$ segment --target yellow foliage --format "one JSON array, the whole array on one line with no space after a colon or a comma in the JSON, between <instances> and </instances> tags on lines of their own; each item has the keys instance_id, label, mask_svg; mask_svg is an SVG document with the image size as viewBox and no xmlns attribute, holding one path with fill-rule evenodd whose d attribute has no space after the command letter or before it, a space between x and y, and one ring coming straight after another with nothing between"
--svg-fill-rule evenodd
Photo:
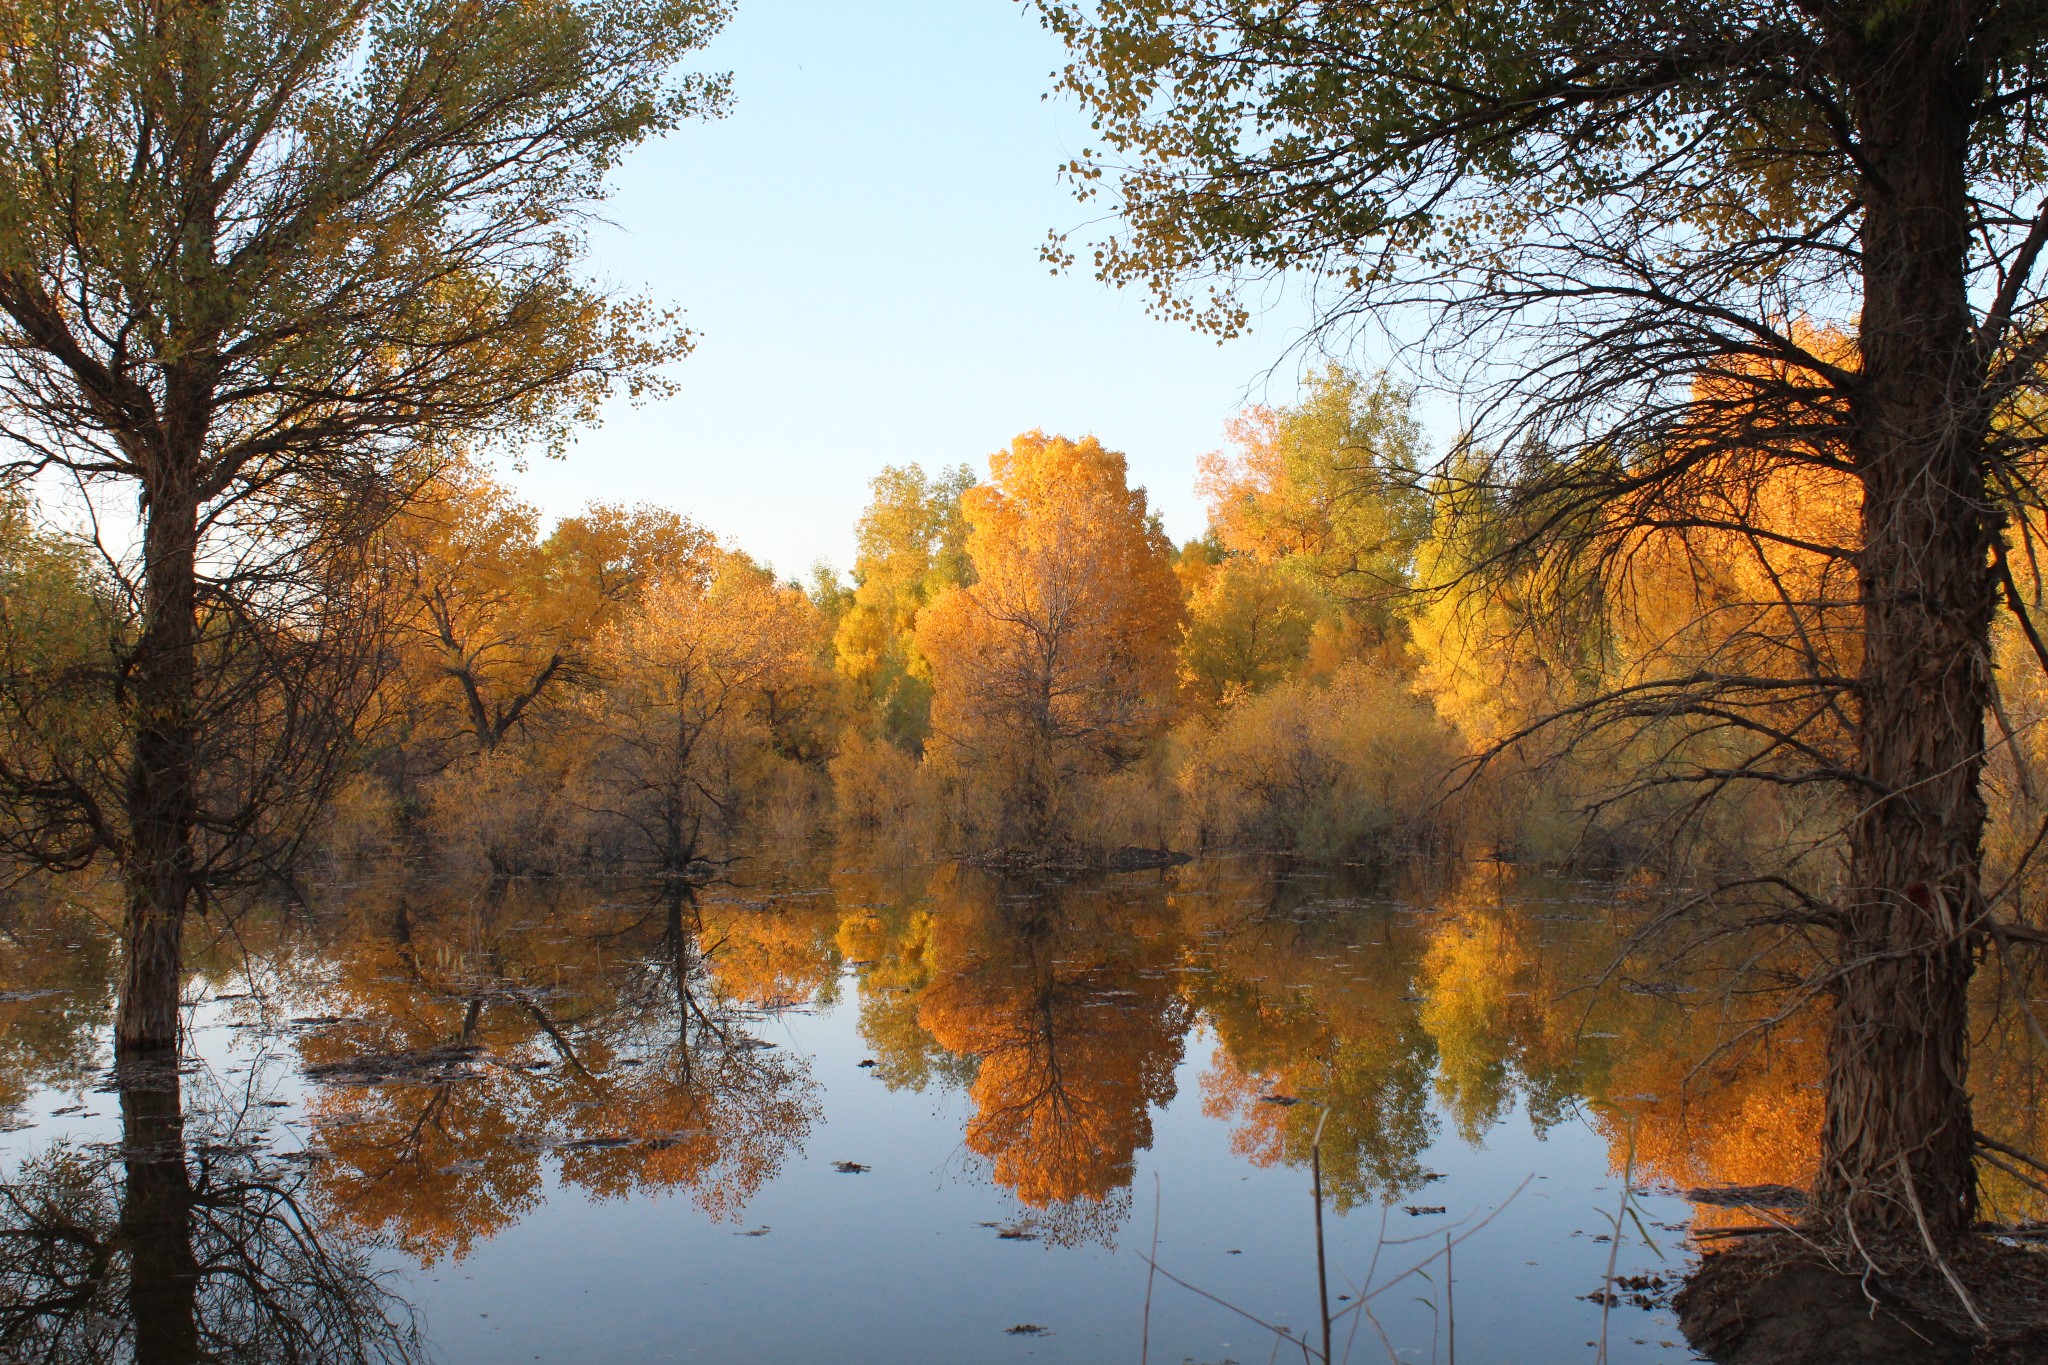
<instances>
[{"instance_id":1,"label":"yellow foliage","mask_svg":"<svg viewBox=\"0 0 2048 1365\"><path fill-rule=\"evenodd\" d=\"M1283 848L1314 856L1348 857L1376 850L1403 833L1416 836L1425 828L1441 781L1461 755L1454 736L1400 676L1352 664L1325 684L1302 678L1231 709L1216 723L1194 722L1181 733L1183 756L1177 775L1187 834L1198 843Z\"/></svg>"},{"instance_id":2,"label":"yellow foliage","mask_svg":"<svg viewBox=\"0 0 2048 1365\"><path fill-rule=\"evenodd\" d=\"M1309 655L1311 641L1324 609L1316 594L1293 575L1270 564L1244 556L1231 556L1205 570L1187 594L1188 619L1180 650L1179 674L1185 694L1195 706L1210 708L1230 704L1262 692L1299 671Z\"/></svg>"},{"instance_id":3,"label":"yellow foliage","mask_svg":"<svg viewBox=\"0 0 2048 1365\"><path fill-rule=\"evenodd\" d=\"M843 827L864 829L897 828L911 820L920 800L921 777L916 763L902 749L886 741L856 734L845 737L829 765L837 817Z\"/></svg>"},{"instance_id":4,"label":"yellow foliage","mask_svg":"<svg viewBox=\"0 0 2048 1365\"><path fill-rule=\"evenodd\" d=\"M1413 555L1427 528L1427 509L1417 481L1424 454L1421 432L1411 413L1412 395L1382 374L1365 378L1333 364L1308 378L1302 403L1287 409L1252 408L1230 425L1235 456L1213 453L1203 459L1197 490L1209 503L1211 531L1225 550L1270 565L1284 565L1379 636L1395 629L1395 600L1409 582Z\"/></svg>"},{"instance_id":5,"label":"yellow foliage","mask_svg":"<svg viewBox=\"0 0 2048 1365\"><path fill-rule=\"evenodd\" d=\"M646 589L637 608L601 632L592 651L602 683L587 709L573 780L577 804L636 861L679 872L705 853L708 835L732 832L747 807L775 788L789 759L777 749L779 712L801 713L810 708L791 704L792 694L827 690L817 675L821 625L811 600L739 554L718 551L706 575L662 579Z\"/></svg>"},{"instance_id":6,"label":"yellow foliage","mask_svg":"<svg viewBox=\"0 0 2048 1365\"><path fill-rule=\"evenodd\" d=\"M834 642L836 665L866 703L879 736L914 754L920 752L929 730L930 672L912 637L918 611L937 594L966 580L965 527L959 500L975 480L964 465L933 478L915 465L885 468L871 483L872 501L858 522L853 594L837 624Z\"/></svg>"}]
</instances>

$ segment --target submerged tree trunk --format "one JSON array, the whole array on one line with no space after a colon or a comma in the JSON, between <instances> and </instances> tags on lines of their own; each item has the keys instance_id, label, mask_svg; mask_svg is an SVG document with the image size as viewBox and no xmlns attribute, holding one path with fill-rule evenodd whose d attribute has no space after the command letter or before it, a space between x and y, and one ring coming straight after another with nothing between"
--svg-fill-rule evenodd
<instances>
[{"instance_id":1,"label":"submerged tree trunk","mask_svg":"<svg viewBox=\"0 0 2048 1365\"><path fill-rule=\"evenodd\" d=\"M1844 951L1828 1060L1826 1111L1813 1213L1821 1224L1863 1241L1917 1251L1950 1244L1969 1228L1976 1211L1968 1069L1968 997L1983 909L1980 873L1986 807L1981 791L1994 593L1989 551L1997 523L1986 495L1987 420L1966 288L1965 142L1975 85L1965 74L1961 34L1920 32L1923 23L1897 36L1865 90L1867 141L1873 160L1865 191L1862 369L1851 403L1851 447L1863 491L1861 585L1864 607L1860 734L1862 809L1851 831L1851 880L1842 906Z\"/></svg>"},{"instance_id":2,"label":"submerged tree trunk","mask_svg":"<svg viewBox=\"0 0 2048 1365\"><path fill-rule=\"evenodd\" d=\"M116 1026L116 1047L125 1053L176 1048L178 1040L182 929L193 891L198 757L194 715L198 677L196 595L197 499L181 480L175 487L152 489L144 535L143 621L128 682L134 742L126 790L130 843L124 874L126 889L126 954Z\"/></svg>"}]
</instances>

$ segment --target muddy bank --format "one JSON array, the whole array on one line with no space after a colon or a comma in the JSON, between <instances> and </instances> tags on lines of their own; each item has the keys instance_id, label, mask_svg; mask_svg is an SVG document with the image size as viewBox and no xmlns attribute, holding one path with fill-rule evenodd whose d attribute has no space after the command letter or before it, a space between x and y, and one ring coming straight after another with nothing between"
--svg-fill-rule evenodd
<instances>
[{"instance_id":1,"label":"muddy bank","mask_svg":"<svg viewBox=\"0 0 2048 1365\"><path fill-rule=\"evenodd\" d=\"M1692 1347L1719 1365L1833 1365L1850 1360L1869 1365L2011 1365L2048 1360L2048 1253L1986 1240L1955 1257L1954 1266L1983 1325L1978 1324L1937 1270L1908 1278L1848 1275L1822 1261L1808 1245L1786 1237L1767 1237L1709 1255L1674 1301L1682 1330Z\"/></svg>"}]
</instances>

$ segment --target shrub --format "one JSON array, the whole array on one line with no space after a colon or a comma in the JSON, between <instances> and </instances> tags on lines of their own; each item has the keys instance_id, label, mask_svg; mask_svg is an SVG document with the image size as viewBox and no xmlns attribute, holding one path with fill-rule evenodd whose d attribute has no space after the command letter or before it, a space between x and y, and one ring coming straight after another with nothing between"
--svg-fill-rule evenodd
<instances>
[{"instance_id":1,"label":"shrub","mask_svg":"<svg viewBox=\"0 0 2048 1365\"><path fill-rule=\"evenodd\" d=\"M1195 723L1180 735L1185 756L1176 778L1182 801L1184 835L1202 846L1222 844L1284 850L1311 857L1359 858L1426 841L1436 831L1442 782L1463 754L1455 733L1400 677L1382 669L1355 665L1341 669L1324 684L1300 678L1232 708L1214 723Z\"/></svg>"}]
</instances>

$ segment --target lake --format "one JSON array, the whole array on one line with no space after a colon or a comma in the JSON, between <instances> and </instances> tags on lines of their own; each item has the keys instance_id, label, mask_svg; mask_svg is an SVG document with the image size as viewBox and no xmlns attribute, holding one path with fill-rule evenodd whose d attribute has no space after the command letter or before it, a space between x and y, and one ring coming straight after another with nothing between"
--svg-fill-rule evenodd
<instances>
[{"instance_id":1,"label":"lake","mask_svg":"<svg viewBox=\"0 0 2048 1365\"><path fill-rule=\"evenodd\" d=\"M399 874L313 888L295 901L197 922L186 1063L111 1071L108 1038L116 947L102 912L52 898L11 908L0 978L0 1359L864 1362L1269 1362L1320 1352L1316 1167L1334 1357L1356 1361L1581 1362L1690 1360L1667 1305L1704 1228L1757 1223L1759 1212L1685 1198L1700 1186L1800 1184L1812 1156L1822 1032L1797 1018L1730 1052L1727 1016L1619 970L1603 983L1634 914L1627 889L1541 879L1483 862L1408 881L1229 857L1106 877L1023 878L846 853L738 867L730 882L693 891L625 883L416 881Z\"/></svg>"}]
</instances>

